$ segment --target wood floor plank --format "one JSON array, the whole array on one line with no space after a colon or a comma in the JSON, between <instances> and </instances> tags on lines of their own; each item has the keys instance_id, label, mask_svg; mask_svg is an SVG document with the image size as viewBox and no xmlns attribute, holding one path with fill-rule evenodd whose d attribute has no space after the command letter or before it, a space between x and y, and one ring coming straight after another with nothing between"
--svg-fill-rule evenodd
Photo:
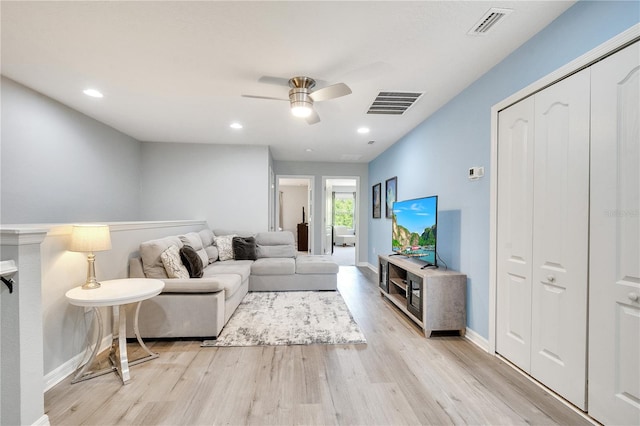
<instances>
[{"instance_id":1,"label":"wood floor plank","mask_svg":"<svg viewBox=\"0 0 640 426\"><path fill-rule=\"evenodd\" d=\"M561 424L581 425L590 423L498 358L484 352L462 337L439 336L427 340L415 325L379 294L375 276L368 269L342 266L338 277L339 290L367 340L366 345L328 345L249 347L200 347L200 341L165 341L147 342L151 349L160 353L160 358L131 367L131 382L124 387L114 373L72 385L69 377L45 393L45 410L52 425L211 425L215 424L250 425L297 425L532 424L548 425ZM130 344L132 358L139 352L135 344Z\"/></svg>"}]
</instances>

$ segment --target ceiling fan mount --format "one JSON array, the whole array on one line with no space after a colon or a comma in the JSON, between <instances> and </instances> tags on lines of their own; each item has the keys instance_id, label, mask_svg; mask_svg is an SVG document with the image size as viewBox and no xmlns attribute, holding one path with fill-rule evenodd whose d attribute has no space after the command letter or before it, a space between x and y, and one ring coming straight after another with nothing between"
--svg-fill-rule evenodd
<instances>
[{"instance_id":1,"label":"ceiling fan mount","mask_svg":"<svg viewBox=\"0 0 640 426\"><path fill-rule=\"evenodd\" d=\"M311 78L303 76L298 76L290 79L288 83L290 88L289 93L289 100L292 114L297 117L307 118L313 113L313 98L310 96L311 90L316 84L315 80Z\"/></svg>"},{"instance_id":2,"label":"ceiling fan mount","mask_svg":"<svg viewBox=\"0 0 640 426\"><path fill-rule=\"evenodd\" d=\"M290 88L288 99L250 95L241 95L244 97L274 100L289 100L291 111L294 116L305 118L308 124L314 124L320 121L318 114L313 108L314 101L317 102L337 98L352 93L351 89L344 83L338 83L313 91L317 81L312 78L304 76L297 76L289 79L287 83ZM278 81L281 79L270 77L261 77L261 81Z\"/></svg>"}]
</instances>

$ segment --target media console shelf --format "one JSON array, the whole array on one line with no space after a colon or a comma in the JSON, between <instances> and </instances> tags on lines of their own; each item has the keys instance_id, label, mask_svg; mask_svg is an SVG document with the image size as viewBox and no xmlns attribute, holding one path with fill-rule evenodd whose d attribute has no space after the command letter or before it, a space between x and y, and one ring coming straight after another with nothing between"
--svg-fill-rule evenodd
<instances>
[{"instance_id":1,"label":"media console shelf","mask_svg":"<svg viewBox=\"0 0 640 426\"><path fill-rule=\"evenodd\" d=\"M455 271L436 269L421 269L422 264L403 256L392 256L380 255L378 268L379 274L379 284L381 295L385 297L396 306L423 330L426 337L430 337L433 331L442 331L457 330L463 337L466 330L466 275Z\"/></svg>"}]
</instances>

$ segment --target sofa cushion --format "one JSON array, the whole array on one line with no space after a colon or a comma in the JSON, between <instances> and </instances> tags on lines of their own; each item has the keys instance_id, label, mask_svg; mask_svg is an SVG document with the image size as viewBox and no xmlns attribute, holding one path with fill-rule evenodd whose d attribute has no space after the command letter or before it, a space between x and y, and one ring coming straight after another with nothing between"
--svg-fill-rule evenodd
<instances>
[{"instance_id":1,"label":"sofa cushion","mask_svg":"<svg viewBox=\"0 0 640 426\"><path fill-rule=\"evenodd\" d=\"M199 233L204 248L205 248L214 244L214 236L213 232L209 229L204 229L198 232L198 235Z\"/></svg>"},{"instance_id":2,"label":"sofa cushion","mask_svg":"<svg viewBox=\"0 0 640 426\"><path fill-rule=\"evenodd\" d=\"M189 278L198 278L202 277L203 273L203 263L200 257L196 251L192 247L188 245L184 245L179 251L182 262L186 268L189 273Z\"/></svg>"},{"instance_id":3,"label":"sofa cushion","mask_svg":"<svg viewBox=\"0 0 640 426\"><path fill-rule=\"evenodd\" d=\"M293 234L289 231L284 231L280 232L264 232L256 234L257 252L257 258L295 258L297 254L295 246L295 240Z\"/></svg>"},{"instance_id":4,"label":"sofa cushion","mask_svg":"<svg viewBox=\"0 0 640 426\"><path fill-rule=\"evenodd\" d=\"M233 259L233 252L232 239L237 235L232 234L228 235L220 236L215 236L214 239L215 245L217 246L219 254L219 260L222 261L229 260Z\"/></svg>"},{"instance_id":5,"label":"sofa cushion","mask_svg":"<svg viewBox=\"0 0 640 426\"><path fill-rule=\"evenodd\" d=\"M185 246L186 245L191 246L195 251L199 250L203 248L203 243L199 234L195 232L191 232L186 234L178 236Z\"/></svg>"},{"instance_id":6,"label":"sofa cushion","mask_svg":"<svg viewBox=\"0 0 640 426\"><path fill-rule=\"evenodd\" d=\"M236 274L240 275L243 282L248 279L251 272L251 266L254 261L246 260L230 260L226 261L221 261L211 264L204 269L204 277L213 276L217 276L217 274Z\"/></svg>"},{"instance_id":7,"label":"sofa cushion","mask_svg":"<svg viewBox=\"0 0 640 426\"><path fill-rule=\"evenodd\" d=\"M220 283L223 287L225 291L225 300L229 299L236 294L236 293L240 288L242 283L240 275L235 274L220 274L215 277Z\"/></svg>"},{"instance_id":8,"label":"sofa cushion","mask_svg":"<svg viewBox=\"0 0 640 426\"><path fill-rule=\"evenodd\" d=\"M292 232L288 231L283 231L281 232L261 232L256 234L256 243L265 246L290 245L295 245L295 240Z\"/></svg>"},{"instance_id":9,"label":"sofa cushion","mask_svg":"<svg viewBox=\"0 0 640 426\"><path fill-rule=\"evenodd\" d=\"M330 256L318 255L311 255L307 256L299 256L296 260L296 274L336 274L339 270L339 266L332 260Z\"/></svg>"},{"instance_id":10,"label":"sofa cushion","mask_svg":"<svg viewBox=\"0 0 640 426\"><path fill-rule=\"evenodd\" d=\"M172 245L176 245L179 249L183 244L177 236L171 236L163 238L147 241L142 243L139 248L140 256L142 260L144 273L147 278L169 278L162 262L161 255L164 251Z\"/></svg>"},{"instance_id":11,"label":"sofa cushion","mask_svg":"<svg viewBox=\"0 0 640 426\"><path fill-rule=\"evenodd\" d=\"M265 246L257 245L257 258L296 258L297 252L294 246L289 246L285 245L279 246Z\"/></svg>"},{"instance_id":12,"label":"sofa cushion","mask_svg":"<svg viewBox=\"0 0 640 426\"><path fill-rule=\"evenodd\" d=\"M295 274L295 259L291 258L261 258L254 262L251 267L251 275L291 275Z\"/></svg>"},{"instance_id":13,"label":"sofa cushion","mask_svg":"<svg viewBox=\"0 0 640 426\"><path fill-rule=\"evenodd\" d=\"M209 257L207 253L204 248L204 244L201 238L200 233L192 232L179 236L179 237L183 244L190 246L196 251L202 262L204 266L209 263Z\"/></svg>"},{"instance_id":14,"label":"sofa cushion","mask_svg":"<svg viewBox=\"0 0 640 426\"><path fill-rule=\"evenodd\" d=\"M166 273L169 278L190 278L189 272L183 264L181 260L180 254L180 250L177 245L170 245L161 255L161 259L165 269Z\"/></svg>"},{"instance_id":15,"label":"sofa cushion","mask_svg":"<svg viewBox=\"0 0 640 426\"><path fill-rule=\"evenodd\" d=\"M256 243L254 237L239 237L237 236L232 238L233 255L234 259L239 260L257 260L256 249Z\"/></svg>"},{"instance_id":16,"label":"sofa cushion","mask_svg":"<svg viewBox=\"0 0 640 426\"><path fill-rule=\"evenodd\" d=\"M206 263L210 264L217 261L219 257L219 253L218 248L214 245L212 245L205 248L205 251L208 257L208 262Z\"/></svg>"}]
</instances>

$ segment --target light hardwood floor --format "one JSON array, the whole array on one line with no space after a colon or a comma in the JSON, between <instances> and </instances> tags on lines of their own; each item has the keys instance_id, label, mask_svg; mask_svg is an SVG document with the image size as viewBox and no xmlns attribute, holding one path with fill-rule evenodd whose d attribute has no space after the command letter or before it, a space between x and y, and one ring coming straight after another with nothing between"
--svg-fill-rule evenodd
<instances>
[{"instance_id":1,"label":"light hardwood floor","mask_svg":"<svg viewBox=\"0 0 640 426\"><path fill-rule=\"evenodd\" d=\"M487 354L465 339L454 336L443 336L427 339L391 305L380 296L373 276L369 270L342 266L339 275L339 289L368 341L366 345L325 345L231 348L201 348L198 341L149 342L152 349L160 353L160 358L131 367L132 381L124 387L113 373L72 385L69 378L45 393L45 411L52 425L126 425L133 424L194 425L229 424L233 425L338 424L346 425L457 424L564 424L568 425L589 424L587 421L497 358Z\"/></svg>"}]
</instances>

